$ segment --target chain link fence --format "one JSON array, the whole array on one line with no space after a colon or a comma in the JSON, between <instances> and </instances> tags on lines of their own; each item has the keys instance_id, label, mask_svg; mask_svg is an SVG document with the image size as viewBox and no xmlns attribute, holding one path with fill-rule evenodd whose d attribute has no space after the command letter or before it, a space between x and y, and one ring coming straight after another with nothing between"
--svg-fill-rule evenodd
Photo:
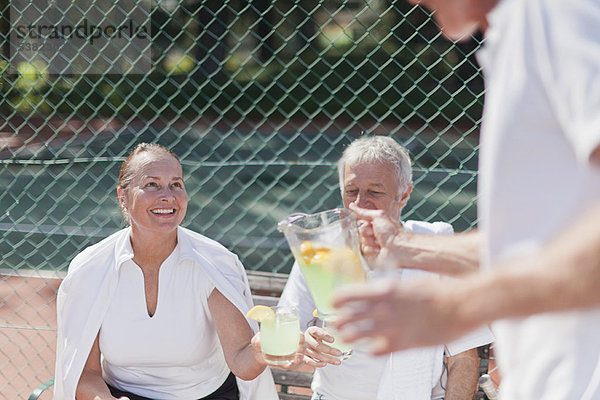
<instances>
[{"instance_id":1,"label":"chain link fence","mask_svg":"<svg viewBox=\"0 0 600 400\"><path fill-rule=\"evenodd\" d=\"M444 40L427 10L403 1L365 0L276 1L131 0L131 6L144 12L114 17L115 2L32 1L21 4L0 0L0 27L3 56L0 60L0 159L1 170L0 215L1 252L0 399L25 398L36 385L53 376L55 290L70 261L80 250L123 227L115 191L119 166L134 145L141 141L161 143L180 155L190 200L185 225L222 243L238 255L248 270L288 273L293 262L282 235L275 230L276 222L292 212L311 212L341 206L335 164L345 146L360 135L391 135L410 150L414 163L415 188L403 215L407 219L450 221L458 232L476 226L476 192L478 132L484 86L473 54L480 44L479 36L461 44ZM75 31L92 20L102 27L94 52L87 48L78 52L56 27L68 25ZM124 45L111 40L126 19L135 21L141 40ZM47 15L54 15L54 25L42 24ZM89 30L82 40L90 42L94 32Z\"/></svg>"}]
</instances>

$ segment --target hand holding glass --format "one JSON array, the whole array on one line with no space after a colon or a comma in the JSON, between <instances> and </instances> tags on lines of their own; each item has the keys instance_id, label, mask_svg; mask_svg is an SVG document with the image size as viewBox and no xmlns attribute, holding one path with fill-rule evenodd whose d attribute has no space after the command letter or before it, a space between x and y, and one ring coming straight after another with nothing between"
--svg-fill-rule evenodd
<instances>
[{"instance_id":1,"label":"hand holding glass","mask_svg":"<svg viewBox=\"0 0 600 400\"><path fill-rule=\"evenodd\" d=\"M334 343L328 343L331 347L335 348L341 351L342 355L338 359L343 360L348 359L351 355L353 351L353 344L345 342L340 338L338 330L332 325L332 321L323 321L323 325L322 328L330 335L334 338Z\"/></svg>"},{"instance_id":2,"label":"hand holding glass","mask_svg":"<svg viewBox=\"0 0 600 400\"><path fill-rule=\"evenodd\" d=\"M260 325L260 336L261 350L265 361L271 365L284 366L292 364L296 356L300 341L300 327L297 309L289 307L272 307L273 314L261 319Z\"/></svg>"}]
</instances>

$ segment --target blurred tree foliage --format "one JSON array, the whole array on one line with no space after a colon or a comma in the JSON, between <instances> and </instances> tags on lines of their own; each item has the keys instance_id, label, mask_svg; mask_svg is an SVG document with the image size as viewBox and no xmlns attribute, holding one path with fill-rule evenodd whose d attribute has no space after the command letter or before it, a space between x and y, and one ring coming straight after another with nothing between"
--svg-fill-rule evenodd
<instances>
[{"instance_id":1,"label":"blurred tree foliage","mask_svg":"<svg viewBox=\"0 0 600 400\"><path fill-rule=\"evenodd\" d=\"M5 116L30 113L87 116L181 116L192 120L200 116L216 115L228 118L293 118L336 117L387 119L409 122L414 120L431 122L438 118L448 121L477 121L481 113L483 87L473 55L481 39L476 38L464 44L455 44L442 38L437 27L426 10L403 1L363 0L280 1L260 0L159 0L152 3L151 12L153 66L146 75L86 75L64 77L47 74L39 63L9 69L10 48L7 44L10 30L10 9L8 0L1 0L0 28L3 39L3 60L0 64L0 112Z\"/></svg>"}]
</instances>

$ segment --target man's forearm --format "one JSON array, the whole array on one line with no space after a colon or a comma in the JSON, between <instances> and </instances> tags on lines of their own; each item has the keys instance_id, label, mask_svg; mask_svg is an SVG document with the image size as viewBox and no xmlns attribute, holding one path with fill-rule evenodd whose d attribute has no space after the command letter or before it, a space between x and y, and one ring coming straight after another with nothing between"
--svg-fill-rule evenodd
<instances>
[{"instance_id":1,"label":"man's forearm","mask_svg":"<svg viewBox=\"0 0 600 400\"><path fill-rule=\"evenodd\" d=\"M480 234L476 231L466 233L462 233L451 236L439 235L424 235L399 232L394 239L392 248L390 249L391 255L398 260L398 267L419 269L444 275L455 276L462 276L479 270L480 250Z\"/></svg>"},{"instance_id":2,"label":"man's forearm","mask_svg":"<svg viewBox=\"0 0 600 400\"><path fill-rule=\"evenodd\" d=\"M535 252L504 262L492 270L468 275L463 278L450 281L430 280L416 280L409 282L375 280L367 285L339 289L333 300L333 306L339 308L337 325L344 339L350 341L375 336L381 338L372 353L379 355L394 351L449 342L478 327L500 319L524 317L541 313L600 307L600 203L555 238ZM386 251L396 250L387 242ZM370 329L365 329L363 321L369 321Z\"/></svg>"},{"instance_id":3,"label":"man's forearm","mask_svg":"<svg viewBox=\"0 0 600 400\"><path fill-rule=\"evenodd\" d=\"M507 262L489 273L456 282L457 297L453 303L459 308L455 310L459 314L457 318L479 324L488 323L496 319L522 317L545 312L556 312L577 309L583 309L600 305L600 204L560 235L534 254ZM464 302L466 296L477 301Z\"/></svg>"},{"instance_id":4,"label":"man's forearm","mask_svg":"<svg viewBox=\"0 0 600 400\"><path fill-rule=\"evenodd\" d=\"M479 375L479 366L480 362L477 349L471 349L448 358L448 376L445 400L471 400L477 388Z\"/></svg>"}]
</instances>

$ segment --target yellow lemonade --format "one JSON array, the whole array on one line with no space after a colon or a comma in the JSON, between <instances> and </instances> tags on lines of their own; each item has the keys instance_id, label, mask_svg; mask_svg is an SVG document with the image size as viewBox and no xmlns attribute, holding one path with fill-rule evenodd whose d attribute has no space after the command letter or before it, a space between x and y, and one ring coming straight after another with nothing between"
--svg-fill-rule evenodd
<instances>
[{"instance_id":1,"label":"yellow lemonade","mask_svg":"<svg viewBox=\"0 0 600 400\"><path fill-rule=\"evenodd\" d=\"M334 309L331 304L332 297L335 289L345 284L365 281L366 277L359 255L348 246L331 247L326 245L309 241L303 241L299 247L299 256L295 255L320 316L326 318L334 313Z\"/></svg>"},{"instance_id":2,"label":"yellow lemonade","mask_svg":"<svg viewBox=\"0 0 600 400\"><path fill-rule=\"evenodd\" d=\"M284 365L289 364L293 361L299 345L300 335L300 326L297 312L289 312L285 310L278 310L275 307L275 318L269 318L262 321L260 325L261 341L261 346L264 360L273 365Z\"/></svg>"}]
</instances>

